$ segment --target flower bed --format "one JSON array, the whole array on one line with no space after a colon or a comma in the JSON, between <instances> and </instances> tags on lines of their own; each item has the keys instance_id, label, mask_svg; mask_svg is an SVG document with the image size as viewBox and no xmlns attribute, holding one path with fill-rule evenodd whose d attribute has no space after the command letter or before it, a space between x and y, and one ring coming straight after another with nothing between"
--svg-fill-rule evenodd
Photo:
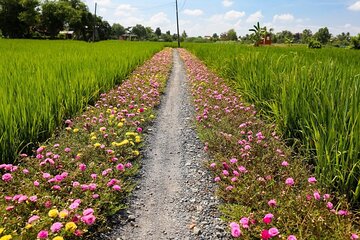
<instances>
[{"instance_id":1,"label":"flower bed","mask_svg":"<svg viewBox=\"0 0 360 240\"><path fill-rule=\"evenodd\" d=\"M185 62L190 82L193 99L195 105L198 134L205 143L205 148L214 158L214 162L210 163L209 168L214 172L214 181L218 183L218 194L225 202L220 208L226 221L230 223L229 228L233 237L241 237L247 239L267 239L276 238L293 240L298 239L357 239L356 231L358 220L348 209L348 205L342 197L327 192L310 173L300 157L294 156L290 149L286 147L279 137L275 130L275 126L266 124L257 118L255 108L243 102L238 94L225 84L224 80L212 73L198 60L185 50L181 50L181 55Z\"/></svg>"},{"instance_id":2,"label":"flower bed","mask_svg":"<svg viewBox=\"0 0 360 240\"><path fill-rule=\"evenodd\" d=\"M142 127L154 118L153 108L159 104L161 93L164 89L172 64L172 54L169 48L159 53L136 70L122 85L106 94L101 94L100 98L93 107L89 107L82 115L65 122L66 128L35 151L33 158L23 155L19 165L4 164L0 165L0 239L51 239L55 240L79 238L87 236L90 228L97 228L106 222L106 218L124 207L124 199L133 188L132 176L137 172L138 166L139 150L142 140Z\"/></svg>"}]
</instances>

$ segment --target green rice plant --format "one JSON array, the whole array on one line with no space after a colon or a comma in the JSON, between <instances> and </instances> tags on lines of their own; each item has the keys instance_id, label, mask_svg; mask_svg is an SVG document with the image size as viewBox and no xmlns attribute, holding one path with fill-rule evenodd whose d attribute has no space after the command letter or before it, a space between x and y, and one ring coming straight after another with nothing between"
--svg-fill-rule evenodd
<instances>
[{"instance_id":1,"label":"green rice plant","mask_svg":"<svg viewBox=\"0 0 360 240\"><path fill-rule=\"evenodd\" d=\"M271 47L255 48L238 45L206 44L187 44L186 48L190 50L221 76L225 78L249 101L255 104L262 112L262 116L275 123L280 129L291 145L296 145L297 149L304 152L309 158L309 164L315 166L314 171L324 184L335 188L341 193L346 194L355 207L359 207L360 197L360 80L360 53L356 51L340 49L322 49L314 50L303 47Z\"/></svg>"},{"instance_id":2,"label":"green rice plant","mask_svg":"<svg viewBox=\"0 0 360 240\"><path fill-rule=\"evenodd\" d=\"M95 43L89 43L73 41L47 41L25 40L12 40L0 39L0 163L12 163L20 151L30 151L38 142L47 139L61 123L65 119L84 109L88 103L94 103L100 93L110 89L121 82L133 69L164 47L163 43L157 43L110 41Z\"/></svg>"}]
</instances>

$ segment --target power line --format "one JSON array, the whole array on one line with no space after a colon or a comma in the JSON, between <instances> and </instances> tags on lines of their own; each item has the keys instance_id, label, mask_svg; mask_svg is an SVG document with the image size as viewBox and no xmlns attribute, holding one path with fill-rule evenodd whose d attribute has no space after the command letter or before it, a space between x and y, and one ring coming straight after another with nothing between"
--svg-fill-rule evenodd
<instances>
[{"instance_id":1,"label":"power line","mask_svg":"<svg viewBox=\"0 0 360 240\"><path fill-rule=\"evenodd\" d=\"M184 0L184 1L180 10L181 12L183 10L187 1L188 0Z\"/></svg>"}]
</instances>

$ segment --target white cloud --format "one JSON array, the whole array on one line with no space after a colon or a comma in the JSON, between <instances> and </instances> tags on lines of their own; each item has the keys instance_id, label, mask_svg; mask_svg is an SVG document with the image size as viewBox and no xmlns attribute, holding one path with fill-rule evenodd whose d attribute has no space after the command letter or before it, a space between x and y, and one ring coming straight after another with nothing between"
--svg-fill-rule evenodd
<instances>
[{"instance_id":1,"label":"white cloud","mask_svg":"<svg viewBox=\"0 0 360 240\"><path fill-rule=\"evenodd\" d=\"M226 12L224 16L224 19L227 20L235 20L244 16L245 14L245 12L244 11L240 12L238 11L233 10Z\"/></svg>"},{"instance_id":2,"label":"white cloud","mask_svg":"<svg viewBox=\"0 0 360 240\"><path fill-rule=\"evenodd\" d=\"M150 22L149 20L151 26L156 26L163 25L161 26L168 25L170 24L170 21L167 16L164 12L160 12L154 15L150 18Z\"/></svg>"},{"instance_id":3,"label":"white cloud","mask_svg":"<svg viewBox=\"0 0 360 240\"><path fill-rule=\"evenodd\" d=\"M349 10L354 11L360 11L360 1L358 1L348 7Z\"/></svg>"},{"instance_id":4,"label":"white cloud","mask_svg":"<svg viewBox=\"0 0 360 240\"><path fill-rule=\"evenodd\" d=\"M249 16L246 20L247 23L254 23L259 21L265 16L263 16L261 11L258 11L254 13Z\"/></svg>"},{"instance_id":5,"label":"white cloud","mask_svg":"<svg viewBox=\"0 0 360 240\"><path fill-rule=\"evenodd\" d=\"M133 7L129 4L120 4L116 9L115 14L116 16L125 17L129 17L133 15L137 12L137 8Z\"/></svg>"},{"instance_id":6,"label":"white cloud","mask_svg":"<svg viewBox=\"0 0 360 240\"><path fill-rule=\"evenodd\" d=\"M273 20L273 22L281 21L286 22L290 22L294 20L294 16L292 14L286 13L288 14L283 14L277 15L279 14L274 15Z\"/></svg>"},{"instance_id":7,"label":"white cloud","mask_svg":"<svg viewBox=\"0 0 360 240\"><path fill-rule=\"evenodd\" d=\"M193 16L199 16L203 14L203 11L200 9L186 9L182 12L186 15Z\"/></svg>"},{"instance_id":8,"label":"white cloud","mask_svg":"<svg viewBox=\"0 0 360 240\"><path fill-rule=\"evenodd\" d=\"M223 6L228 7L232 6L234 2L230 0L223 0L222 2Z\"/></svg>"}]
</instances>

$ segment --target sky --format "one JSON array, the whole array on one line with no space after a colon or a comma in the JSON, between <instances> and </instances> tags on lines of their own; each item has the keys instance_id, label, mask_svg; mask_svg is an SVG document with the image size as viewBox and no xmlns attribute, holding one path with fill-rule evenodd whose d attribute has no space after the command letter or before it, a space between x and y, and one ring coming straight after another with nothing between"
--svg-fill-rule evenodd
<instances>
[{"instance_id":1,"label":"sky","mask_svg":"<svg viewBox=\"0 0 360 240\"><path fill-rule=\"evenodd\" d=\"M301 32L305 29L310 29L314 33L321 27L328 27L331 33L336 35L342 32L349 32L353 35L360 33L360 0L178 0L180 29L180 32L186 31L189 36L210 36L214 33L220 34L233 28L241 37L249 32L249 30L258 20L262 26L274 29L274 32L279 32L283 30L289 30L293 32ZM175 0L159 0L155 1L145 0L132 1L128 0L84 0L92 13L94 9L95 2L97 2L97 15L101 16L111 24L118 23L126 27L141 24L145 26L149 26L155 29L159 26L163 32L170 30L171 34L176 32L176 27Z\"/></svg>"}]
</instances>

